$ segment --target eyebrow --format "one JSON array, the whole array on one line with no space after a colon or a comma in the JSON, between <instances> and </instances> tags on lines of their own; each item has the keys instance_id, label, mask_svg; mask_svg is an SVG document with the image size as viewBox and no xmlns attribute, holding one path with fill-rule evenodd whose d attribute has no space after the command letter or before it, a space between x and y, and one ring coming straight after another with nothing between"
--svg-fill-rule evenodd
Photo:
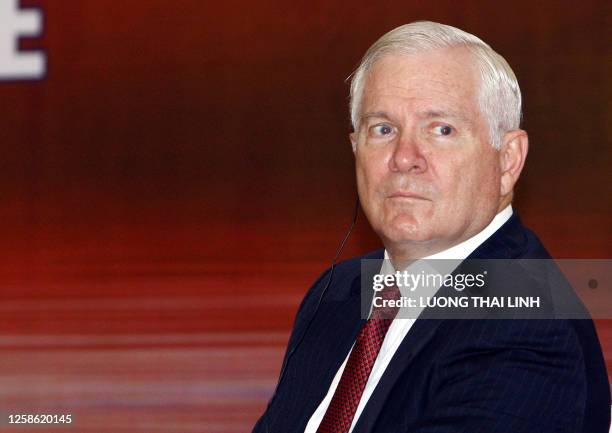
<instances>
[{"instance_id":1,"label":"eyebrow","mask_svg":"<svg viewBox=\"0 0 612 433\"><path fill-rule=\"evenodd\" d=\"M428 119L435 118L448 118L457 119L462 121L466 123L472 124L472 121L466 117L458 113L446 111L438 110L428 110L419 114L420 116Z\"/></svg>"},{"instance_id":2,"label":"eyebrow","mask_svg":"<svg viewBox=\"0 0 612 433\"><path fill-rule=\"evenodd\" d=\"M390 119L390 117L386 112L382 111L377 111L379 112L372 112L366 113L360 117L360 120L363 120L371 118L381 118Z\"/></svg>"},{"instance_id":3,"label":"eyebrow","mask_svg":"<svg viewBox=\"0 0 612 433\"><path fill-rule=\"evenodd\" d=\"M462 115L454 112L441 110L426 110L418 113L419 117L427 119L440 118L446 118L457 119L464 122L469 124L473 124L473 121ZM391 119L387 112L384 111L368 112L361 116L360 121L362 121L371 118L376 118Z\"/></svg>"}]
</instances>

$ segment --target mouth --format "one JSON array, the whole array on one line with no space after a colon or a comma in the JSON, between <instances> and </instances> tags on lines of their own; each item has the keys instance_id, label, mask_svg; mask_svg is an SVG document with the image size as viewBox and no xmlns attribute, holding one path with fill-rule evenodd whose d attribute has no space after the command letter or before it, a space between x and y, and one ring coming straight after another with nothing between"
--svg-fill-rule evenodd
<instances>
[{"instance_id":1,"label":"mouth","mask_svg":"<svg viewBox=\"0 0 612 433\"><path fill-rule=\"evenodd\" d=\"M425 197L411 192L407 192L399 191L388 195L387 198L391 199L404 200L430 200Z\"/></svg>"}]
</instances>

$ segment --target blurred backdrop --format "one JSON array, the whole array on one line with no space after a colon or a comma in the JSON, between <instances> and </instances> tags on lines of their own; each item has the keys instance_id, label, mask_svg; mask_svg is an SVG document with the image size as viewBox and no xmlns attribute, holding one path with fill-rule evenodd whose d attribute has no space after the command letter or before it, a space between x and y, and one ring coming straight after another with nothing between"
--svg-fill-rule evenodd
<instances>
[{"instance_id":1,"label":"blurred backdrop","mask_svg":"<svg viewBox=\"0 0 612 433\"><path fill-rule=\"evenodd\" d=\"M260 2L183 0L22 0L20 8L40 7L42 35L19 40L19 50L38 50L47 56L43 80L0 80L0 240L0 409L5 413L72 413L73 425L58 431L99 432L248 432L272 393L295 310L311 282L327 267L350 222L355 195L345 80L370 44L383 33L403 23L427 19L457 26L482 38L508 59L517 74L524 95L524 128L529 132L531 147L514 206L557 258L611 258L611 114L610 9L607 1L510 1ZM346 258L381 246L363 218L344 252ZM597 321L609 371L612 367L612 324ZM13 0L0 0L5 10Z\"/></svg>"}]
</instances>

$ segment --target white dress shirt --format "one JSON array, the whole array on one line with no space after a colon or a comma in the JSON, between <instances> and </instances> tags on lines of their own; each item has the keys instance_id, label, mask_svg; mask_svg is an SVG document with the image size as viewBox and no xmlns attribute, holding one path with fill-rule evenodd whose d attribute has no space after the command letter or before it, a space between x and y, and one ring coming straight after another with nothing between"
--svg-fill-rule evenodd
<instances>
[{"instance_id":1,"label":"white dress shirt","mask_svg":"<svg viewBox=\"0 0 612 433\"><path fill-rule=\"evenodd\" d=\"M365 387L350 428L349 433L351 433L364 408L401 343L411 328L415 320L398 318L392 322L388 330ZM422 259L453 259L462 260L466 258L505 223L513 213L511 205L509 205L497 214L487 227L477 234L467 240L448 249ZM352 348L337 372L326 395L310 418L304 433L316 433L319 426L328 408L339 382L351 352ZM386 249L380 274L390 274L394 272Z\"/></svg>"}]
</instances>

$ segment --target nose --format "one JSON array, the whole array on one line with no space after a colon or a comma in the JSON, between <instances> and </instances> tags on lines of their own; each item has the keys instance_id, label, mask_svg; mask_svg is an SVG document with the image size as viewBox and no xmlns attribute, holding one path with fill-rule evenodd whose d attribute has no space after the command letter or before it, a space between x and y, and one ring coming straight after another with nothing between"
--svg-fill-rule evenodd
<instances>
[{"instance_id":1,"label":"nose","mask_svg":"<svg viewBox=\"0 0 612 433\"><path fill-rule=\"evenodd\" d=\"M396 142L389 163L389 169L393 172L403 172L420 173L427 170L427 161L418 140L410 133L404 130Z\"/></svg>"}]
</instances>

